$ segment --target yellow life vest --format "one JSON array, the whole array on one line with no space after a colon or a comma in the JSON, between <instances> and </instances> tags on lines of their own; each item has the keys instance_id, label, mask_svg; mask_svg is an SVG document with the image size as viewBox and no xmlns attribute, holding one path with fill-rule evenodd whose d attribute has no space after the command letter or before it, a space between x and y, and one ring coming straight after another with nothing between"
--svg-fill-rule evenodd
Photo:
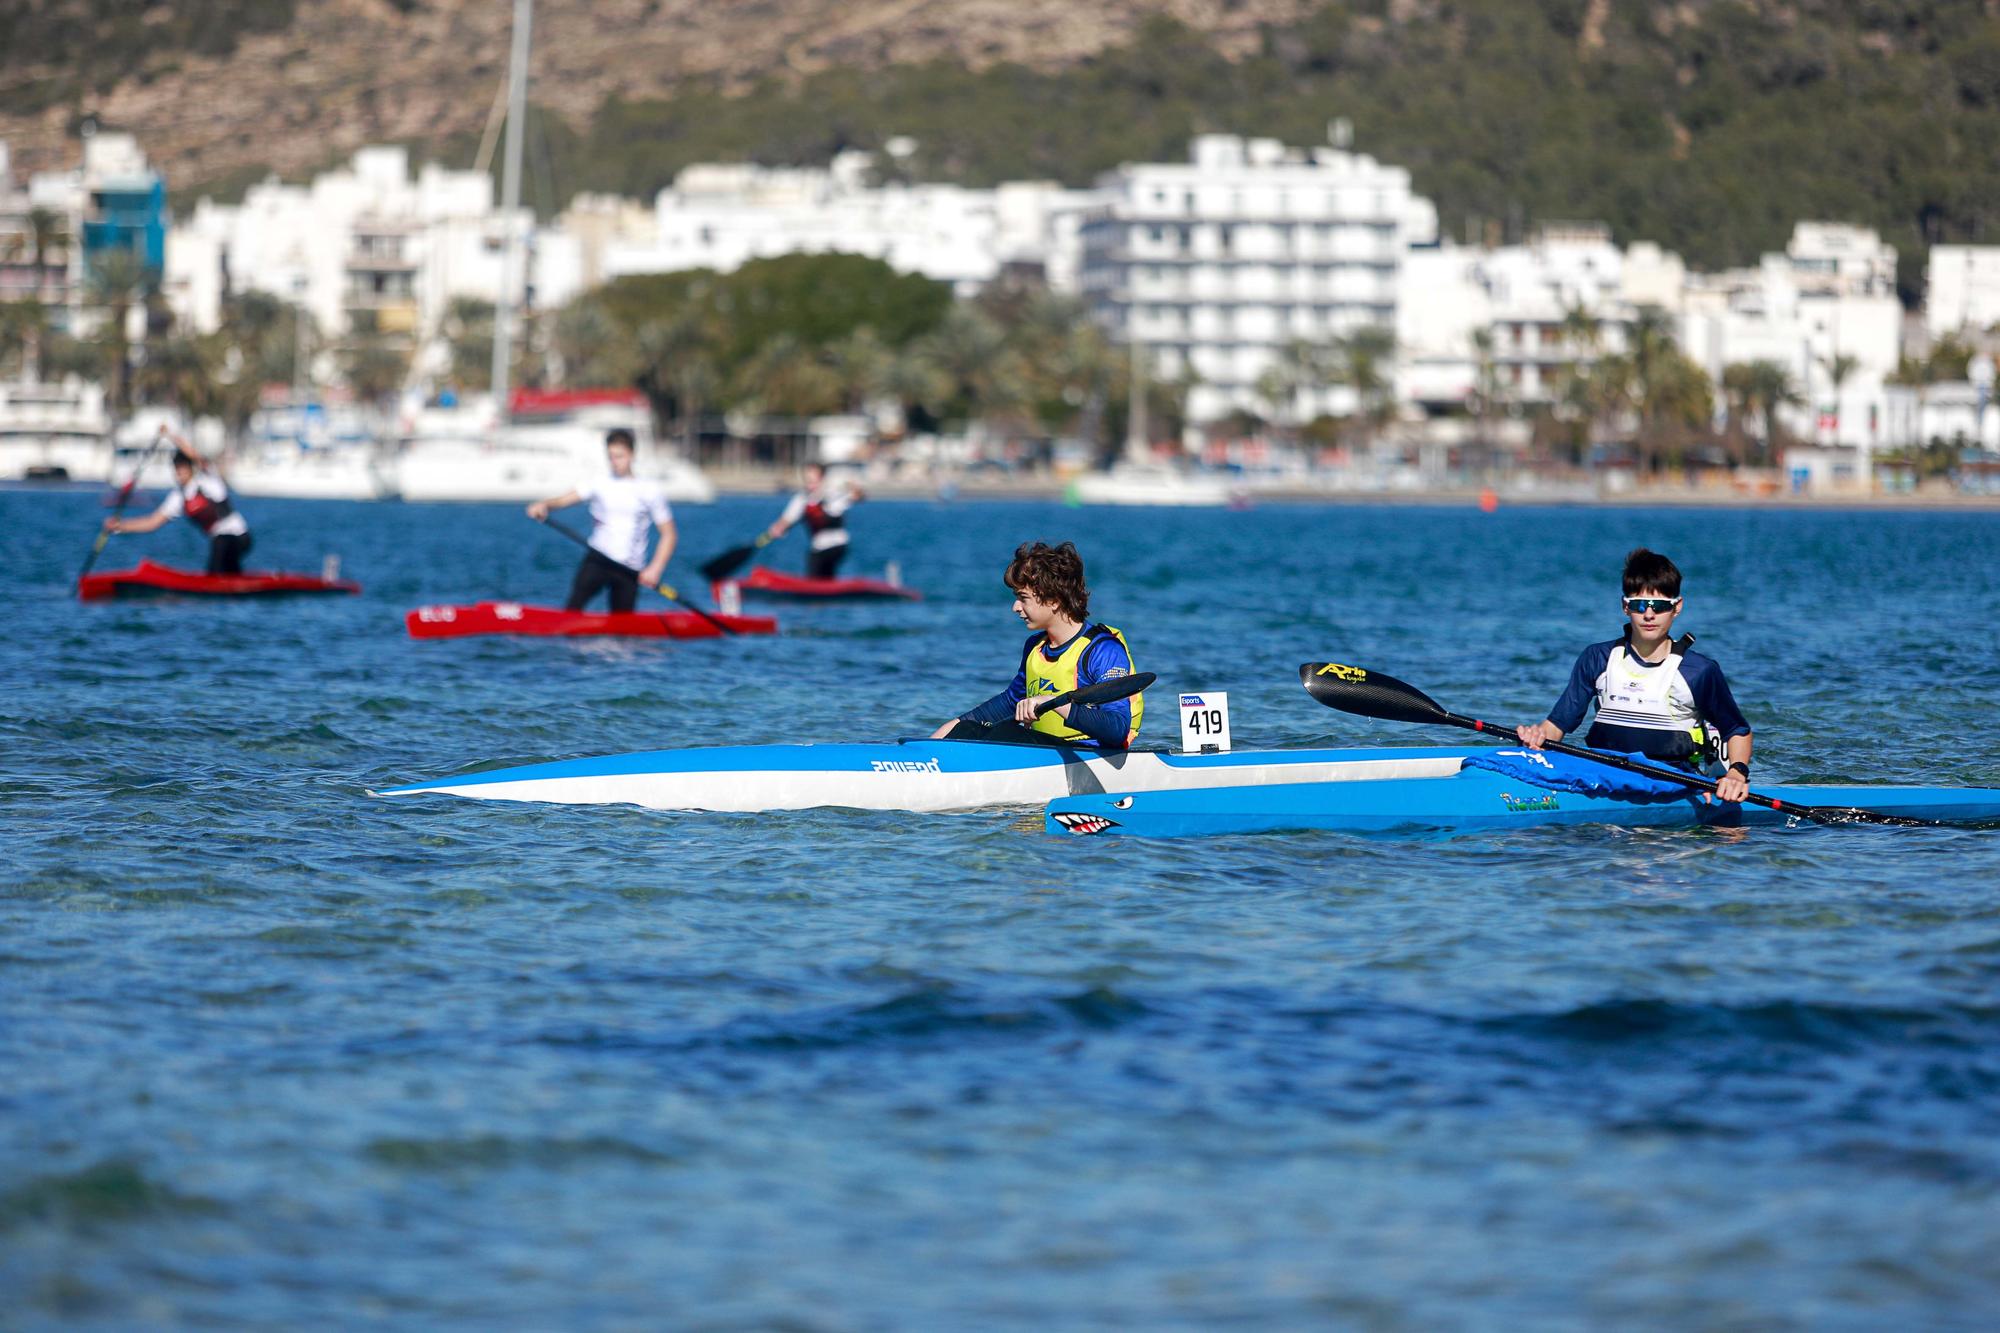
<instances>
[{"instance_id":1,"label":"yellow life vest","mask_svg":"<svg viewBox=\"0 0 2000 1333\"><path fill-rule=\"evenodd\" d=\"M1109 634L1125 647L1130 659L1129 645L1120 631L1106 624L1086 625L1053 661L1045 654L1046 639L1028 649L1023 667L1026 696L1029 700L1067 692L1078 688L1078 673L1084 656L1098 635ZM1084 732L1072 728L1058 712L1053 710L1034 720L1033 729L1066 740L1088 739ZM1143 697L1136 694L1130 698L1131 720L1125 743L1129 746L1137 736L1143 713Z\"/></svg>"}]
</instances>

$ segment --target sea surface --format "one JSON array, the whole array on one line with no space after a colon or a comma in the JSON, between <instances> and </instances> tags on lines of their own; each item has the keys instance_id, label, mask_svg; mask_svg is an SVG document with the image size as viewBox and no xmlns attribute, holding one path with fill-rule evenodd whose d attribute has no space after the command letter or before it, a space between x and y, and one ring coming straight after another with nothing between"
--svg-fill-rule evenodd
<instances>
[{"instance_id":1,"label":"sea surface","mask_svg":"<svg viewBox=\"0 0 2000 1333\"><path fill-rule=\"evenodd\" d=\"M0 1326L11 1328L1080 1329L1127 1328L1990 1328L2000 1304L2000 831L1813 828L1743 832L1554 829L1450 838L1287 835L1157 843L1050 839L1035 810L941 816L827 811L760 816L371 798L367 789L485 766L676 745L887 738L923 733L1006 684L1023 640L999 575L1017 541L1075 539L1090 564L1093 604L1162 679L1144 739L1175 742L1172 690L1227 690L1237 747L1463 743L1464 734L1366 722L1319 707L1296 684L1299 663L1329 657L1401 676L1459 712L1514 721L1542 717L1581 645L1616 632L1619 564L1641 542L1673 554L1689 576L1683 624L1725 668L1758 735L1757 779L2000 784L2000 515L1569 508L1273 507L1237 512L871 502L853 514L857 573L897 560L921 604L781 609L782 636L695 643L409 640L401 615L428 601L561 600L575 551L510 508L248 501L257 566L315 570L333 552L364 595L273 603L75 602L70 588L103 507L95 493L0 495ZM775 499L684 508L675 577L769 521ZM200 559L191 530L117 539L99 567ZM770 553L796 569L799 536Z\"/></svg>"}]
</instances>

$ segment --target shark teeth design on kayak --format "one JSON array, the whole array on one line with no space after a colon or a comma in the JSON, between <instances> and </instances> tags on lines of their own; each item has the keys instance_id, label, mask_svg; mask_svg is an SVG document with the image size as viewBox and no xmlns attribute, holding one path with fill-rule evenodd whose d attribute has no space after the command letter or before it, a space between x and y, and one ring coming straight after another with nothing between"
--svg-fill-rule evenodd
<instances>
[{"instance_id":1,"label":"shark teeth design on kayak","mask_svg":"<svg viewBox=\"0 0 2000 1333\"><path fill-rule=\"evenodd\" d=\"M1118 826L1116 822L1105 817L1071 812L1058 812L1053 817L1070 834L1081 836L1093 835Z\"/></svg>"}]
</instances>

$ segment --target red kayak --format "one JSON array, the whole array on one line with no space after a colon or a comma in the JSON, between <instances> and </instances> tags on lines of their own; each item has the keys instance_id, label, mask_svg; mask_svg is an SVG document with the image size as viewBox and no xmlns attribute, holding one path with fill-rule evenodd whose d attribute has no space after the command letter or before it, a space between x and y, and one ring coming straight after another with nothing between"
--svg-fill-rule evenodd
<instances>
[{"instance_id":1,"label":"red kayak","mask_svg":"<svg viewBox=\"0 0 2000 1333\"><path fill-rule=\"evenodd\" d=\"M710 619L690 611L611 613L576 612L509 602L483 602L472 605L438 605L421 607L406 614L406 627L413 638L448 638L488 635L571 636L609 636L686 639L721 637L722 631ZM739 634L773 634L778 628L774 618L718 615L713 618Z\"/></svg>"},{"instance_id":2,"label":"red kayak","mask_svg":"<svg viewBox=\"0 0 2000 1333\"><path fill-rule=\"evenodd\" d=\"M760 566L737 578L712 584L712 594L719 603L728 585L733 583L743 595L807 599L856 599L873 598L919 600L922 593L896 583L857 577L818 579L797 576Z\"/></svg>"},{"instance_id":3,"label":"red kayak","mask_svg":"<svg viewBox=\"0 0 2000 1333\"><path fill-rule=\"evenodd\" d=\"M133 596L186 595L229 597L340 593L355 594L362 590L357 582L287 572L251 571L233 575L213 574L182 570L144 559L136 568L85 575L78 584L79 599L87 601Z\"/></svg>"}]
</instances>

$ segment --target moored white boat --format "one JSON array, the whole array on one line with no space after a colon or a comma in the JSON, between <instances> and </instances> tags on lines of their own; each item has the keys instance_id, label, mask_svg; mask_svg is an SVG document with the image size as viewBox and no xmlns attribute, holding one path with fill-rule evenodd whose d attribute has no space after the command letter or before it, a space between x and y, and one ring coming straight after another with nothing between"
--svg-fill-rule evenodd
<instances>
[{"instance_id":1,"label":"moored white boat","mask_svg":"<svg viewBox=\"0 0 2000 1333\"><path fill-rule=\"evenodd\" d=\"M1240 502L1241 492L1221 477L1159 465L1122 462L1107 471L1082 473L1073 482L1073 494L1078 503L1130 506L1193 507L1215 507Z\"/></svg>"},{"instance_id":2,"label":"moored white boat","mask_svg":"<svg viewBox=\"0 0 2000 1333\"><path fill-rule=\"evenodd\" d=\"M467 774L385 789L380 796L445 794L482 799L581 804L629 804L672 810L751 812L828 807L926 812L1037 805L1074 793L1146 791L1219 785L1348 781L1375 778L1433 776L1456 772L1467 748L1313 749L1195 754L1137 751L1110 753L980 741L922 739L883 743L734 746L635 753L558 761Z\"/></svg>"},{"instance_id":3,"label":"moored white boat","mask_svg":"<svg viewBox=\"0 0 2000 1333\"><path fill-rule=\"evenodd\" d=\"M714 487L699 470L654 438L645 399L635 394L521 394L515 395L513 416L505 426L497 424L490 400L417 409L406 418L391 466L392 483L405 500L416 502L525 502L560 494L603 469L605 434L615 426L632 430L636 440L634 473L660 483L670 502L709 503L716 497Z\"/></svg>"},{"instance_id":4,"label":"moored white boat","mask_svg":"<svg viewBox=\"0 0 2000 1333\"><path fill-rule=\"evenodd\" d=\"M101 387L71 376L58 383L27 381L0 382L0 481L33 480L98 482L110 479L113 449L110 424Z\"/></svg>"},{"instance_id":5,"label":"moored white boat","mask_svg":"<svg viewBox=\"0 0 2000 1333\"><path fill-rule=\"evenodd\" d=\"M394 472L384 464L384 451L372 427L373 415L354 404L275 402L253 415L245 439L225 458L224 473L233 489L244 496L322 499L373 500L395 497Z\"/></svg>"}]
</instances>

